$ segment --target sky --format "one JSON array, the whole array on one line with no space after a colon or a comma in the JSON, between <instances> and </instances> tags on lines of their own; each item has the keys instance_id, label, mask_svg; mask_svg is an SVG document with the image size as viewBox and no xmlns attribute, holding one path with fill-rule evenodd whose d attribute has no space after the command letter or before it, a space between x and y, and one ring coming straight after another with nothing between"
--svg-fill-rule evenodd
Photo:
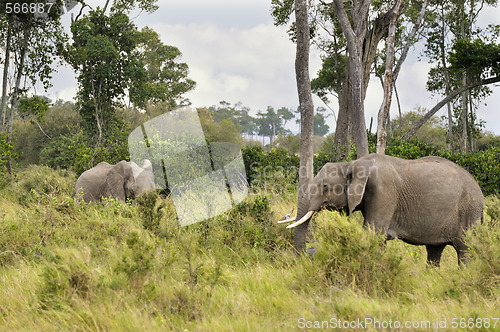
<instances>
[{"instance_id":1,"label":"sky","mask_svg":"<svg viewBox=\"0 0 500 332\"><path fill-rule=\"evenodd\" d=\"M294 71L295 45L290 41L286 27L275 27L271 15L271 0L158 0L159 9L152 14L138 13L131 14L136 25L140 28L147 25L157 32L165 44L176 46L183 53L181 61L187 63L190 69L189 77L197 82L195 90L186 94L194 106L205 107L216 105L221 101L226 101L233 105L239 104L250 108L254 115L259 111L265 111L269 105L277 109L282 107L297 108L298 102ZM442 98L430 94L425 87L428 72L431 66L423 60L417 61L418 51L413 49L401 70L397 83L397 88L403 112L413 110L419 107L432 108ZM73 100L76 94L76 78L70 67L60 67L54 78L54 86L46 94L52 99ZM479 118L486 121L486 129L500 136L500 88L492 86L493 94L484 101L477 113ZM376 131L377 114L382 100L382 89L378 79L372 77L364 105L367 127L372 116L374 123L372 132ZM480 22L499 24L500 8L487 8L480 18ZM321 66L320 52L312 47L310 58L310 74L313 79ZM331 116L326 119L332 133L335 127L335 118ZM390 117L397 117L398 112L394 101ZM330 105L336 114L338 110L337 101L333 99ZM318 98L314 98L316 108L326 106ZM70 14L65 14L63 23L69 25ZM87 1L93 8L103 1ZM436 115L444 115L447 109L443 108ZM78 6L71 12L77 12ZM297 128L289 127L293 130L297 132Z\"/></svg>"}]
</instances>

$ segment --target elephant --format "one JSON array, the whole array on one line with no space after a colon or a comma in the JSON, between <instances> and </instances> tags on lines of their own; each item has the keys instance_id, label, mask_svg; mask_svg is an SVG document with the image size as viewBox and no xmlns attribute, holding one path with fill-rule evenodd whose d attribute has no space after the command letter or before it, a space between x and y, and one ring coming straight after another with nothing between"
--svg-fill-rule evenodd
<instances>
[{"instance_id":1,"label":"elephant","mask_svg":"<svg viewBox=\"0 0 500 332\"><path fill-rule=\"evenodd\" d=\"M407 160L380 154L370 154L351 162L327 163L309 183L298 203L298 216L281 222L297 221L286 228L295 228L294 246L299 253L304 249L309 230L309 222L313 214L323 208L345 212L350 216L355 211L361 211L364 218L364 227L373 229L380 234L385 235L387 240L398 239L413 245L426 245L427 261L431 266L439 266L442 253L447 244L453 246L457 253L459 265L468 262L467 252L469 247L464 243L464 232L479 221L483 222L484 197L477 182L470 173L449 160L433 156L412 160Z\"/></svg>"},{"instance_id":2,"label":"elephant","mask_svg":"<svg viewBox=\"0 0 500 332\"><path fill-rule=\"evenodd\" d=\"M79 200L83 199L85 202L98 201L105 197L110 197L125 201L128 199L133 199L144 191L149 190L156 189L154 176L152 166L150 161L145 159L141 168L136 163L123 160L114 165L104 162L100 163L94 167L82 173L78 179L75 186L75 197Z\"/></svg>"}]
</instances>

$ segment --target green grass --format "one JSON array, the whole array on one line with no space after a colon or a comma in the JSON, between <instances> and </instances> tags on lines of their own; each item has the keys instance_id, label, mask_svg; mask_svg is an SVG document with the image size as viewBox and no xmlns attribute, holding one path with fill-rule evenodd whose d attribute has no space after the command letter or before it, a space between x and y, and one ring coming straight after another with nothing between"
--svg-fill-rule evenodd
<instances>
[{"instance_id":1,"label":"green grass","mask_svg":"<svg viewBox=\"0 0 500 332\"><path fill-rule=\"evenodd\" d=\"M350 221L337 213L323 212L315 217L312 244L317 251L313 258L294 256L292 249L293 232L273 223L295 205L295 195L277 196L252 196L230 211L209 221L182 228L177 227L173 202L145 195L132 204L109 200L102 204L75 203L71 197L75 179L74 174L33 166L18 175L11 185L0 189L0 330L19 331L49 331L60 330L83 331L247 331L296 330L325 321L331 327L332 323L370 319L381 321L429 321L434 324L445 319L450 331L453 318L471 320L499 318L500 297L500 199L487 197L485 223L474 228L467 236L471 249L471 263L465 268L457 268L455 251L450 247L445 250L441 269L427 268L425 249L391 240L386 247L378 236L362 229L360 215ZM381 330L369 324L367 330ZM471 330L494 330L482 327Z\"/></svg>"}]
</instances>

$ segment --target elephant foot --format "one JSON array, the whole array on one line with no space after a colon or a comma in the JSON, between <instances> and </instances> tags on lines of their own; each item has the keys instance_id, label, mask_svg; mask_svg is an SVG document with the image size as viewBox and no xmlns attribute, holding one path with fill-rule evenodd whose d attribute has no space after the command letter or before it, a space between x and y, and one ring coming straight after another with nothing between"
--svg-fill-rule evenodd
<instances>
[{"instance_id":1,"label":"elephant foot","mask_svg":"<svg viewBox=\"0 0 500 332\"><path fill-rule=\"evenodd\" d=\"M467 265L469 262L468 252L469 248L468 247L463 241L464 240L458 240L452 244L457 253L459 266L463 264L463 265Z\"/></svg>"}]
</instances>

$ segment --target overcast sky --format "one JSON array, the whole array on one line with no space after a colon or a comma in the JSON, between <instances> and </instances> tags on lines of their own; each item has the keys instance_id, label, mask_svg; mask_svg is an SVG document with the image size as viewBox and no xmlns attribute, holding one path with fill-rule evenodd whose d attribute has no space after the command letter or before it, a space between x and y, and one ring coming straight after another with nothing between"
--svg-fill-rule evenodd
<instances>
[{"instance_id":1,"label":"overcast sky","mask_svg":"<svg viewBox=\"0 0 500 332\"><path fill-rule=\"evenodd\" d=\"M149 26L159 33L164 43L178 47L183 54L181 61L187 63L190 69L189 77L197 82L196 89L186 95L195 106L214 106L223 100L233 104L239 103L250 108L254 114L260 110L264 111L268 106L296 108L298 104L294 70L295 46L289 39L285 28L274 26L270 11L270 0L159 0L159 10L151 14L142 13L133 19L138 27ZM417 61L417 51L414 51L404 64L397 82L397 86L403 111L408 111L420 106L430 109L441 99L432 96L424 89L430 64ZM486 129L500 136L500 88L491 86L494 94L485 100L487 105L481 105L477 116L486 121ZM61 68L54 80L54 87L47 92L52 99L73 100L76 90L76 82L75 75L70 68ZM374 117L374 125L372 131L376 131L376 117L382 98L382 91L379 80L372 77L365 102L366 123L370 123L370 117ZM500 8L487 8L481 18L481 22L499 24ZM312 49L311 60L311 78L315 76L321 65L318 51ZM333 117L329 117L327 120L332 132L335 126ZM315 107L324 105L319 99L315 98ZM392 117L397 117L397 110L393 104ZM331 105L337 113L337 103L334 99ZM94 7L102 2L96 1L88 1ZM65 14L64 20L69 24L69 15ZM446 112L444 107L437 115L442 115Z\"/></svg>"}]
</instances>

